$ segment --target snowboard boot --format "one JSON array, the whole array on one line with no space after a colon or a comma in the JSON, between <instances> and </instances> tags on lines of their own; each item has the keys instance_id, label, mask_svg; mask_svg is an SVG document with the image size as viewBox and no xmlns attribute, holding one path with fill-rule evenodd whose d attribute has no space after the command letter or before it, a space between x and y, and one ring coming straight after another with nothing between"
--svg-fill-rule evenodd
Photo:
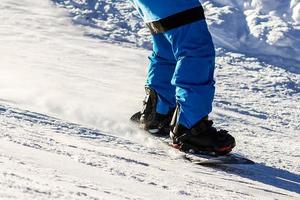
<instances>
[{"instance_id":1,"label":"snowboard boot","mask_svg":"<svg viewBox=\"0 0 300 200\"><path fill-rule=\"evenodd\" d=\"M143 106L142 110L134 114L130 119L134 122L139 124L139 127L145 130L154 135L160 136L164 136L169 135L170 129L170 124L174 110L175 109L171 110L167 115L161 114L156 112L157 99L157 95L155 91L149 87L145 87L146 96L143 102Z\"/></svg>"},{"instance_id":2,"label":"snowboard boot","mask_svg":"<svg viewBox=\"0 0 300 200\"><path fill-rule=\"evenodd\" d=\"M210 154L221 155L225 155L229 153L235 146L235 139L225 130L218 130L213 127L213 121L209 120L206 116L191 128L189 129L178 123L179 107L177 105L171 124L171 128L170 135L173 141L173 147L177 148L185 152L205 152Z\"/></svg>"}]
</instances>

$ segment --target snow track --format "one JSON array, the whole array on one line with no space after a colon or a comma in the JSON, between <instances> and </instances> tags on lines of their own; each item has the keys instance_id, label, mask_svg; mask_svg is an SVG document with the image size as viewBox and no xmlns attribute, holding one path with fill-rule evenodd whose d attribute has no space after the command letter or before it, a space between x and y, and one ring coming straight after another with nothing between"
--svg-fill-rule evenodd
<instances>
[{"instance_id":1,"label":"snow track","mask_svg":"<svg viewBox=\"0 0 300 200\"><path fill-rule=\"evenodd\" d=\"M96 129L92 129L37 113L16 109L6 106L0 106L0 154L1 166L0 175L1 199L41 199L46 198L57 199L153 199L153 194L159 195L160 199L219 199L221 194L231 198L253 199L258 198L297 199L299 191L300 178L296 174L259 164L255 166L225 167L207 168L193 165L179 157L173 157L169 155L168 150L159 147L151 148L129 140L104 133Z\"/></svg>"}]
</instances>

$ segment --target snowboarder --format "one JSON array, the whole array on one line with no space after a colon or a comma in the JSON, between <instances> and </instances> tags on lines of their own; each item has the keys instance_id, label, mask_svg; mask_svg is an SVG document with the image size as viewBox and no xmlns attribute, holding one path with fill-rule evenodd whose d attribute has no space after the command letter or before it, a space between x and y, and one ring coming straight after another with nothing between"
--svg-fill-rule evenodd
<instances>
[{"instance_id":1,"label":"snowboarder","mask_svg":"<svg viewBox=\"0 0 300 200\"><path fill-rule=\"evenodd\" d=\"M150 62L145 89L146 95L144 102L143 109L131 117L131 120L139 123L142 128L153 134L170 134L175 147L185 151L192 149L197 150L214 152L218 154L226 154L230 152L235 145L235 140L226 130L218 130L212 126L212 121L208 119L208 115L212 110L212 104L215 92L214 79L215 51L211 36L207 27L203 8L198 0L130 0L138 11L149 28L152 34L153 50L152 55L149 56Z\"/></svg>"}]
</instances>

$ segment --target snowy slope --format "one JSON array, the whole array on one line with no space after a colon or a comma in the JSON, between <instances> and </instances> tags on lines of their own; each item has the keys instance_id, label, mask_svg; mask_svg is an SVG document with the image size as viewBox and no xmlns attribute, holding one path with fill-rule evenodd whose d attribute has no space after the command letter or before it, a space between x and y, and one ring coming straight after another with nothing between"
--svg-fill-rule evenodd
<instances>
[{"instance_id":1,"label":"snowy slope","mask_svg":"<svg viewBox=\"0 0 300 200\"><path fill-rule=\"evenodd\" d=\"M218 44L222 46L238 52L242 52L251 55L258 56L264 60L272 63L273 64L283 64L288 66L295 71L299 72L300 50L300 0L245 0L241 1L237 0L208 0L203 2L206 9L211 29ZM290 59L290 63L286 61ZM271 60L270 56L274 57ZM283 57L284 61L281 60Z\"/></svg>"},{"instance_id":2,"label":"snowy slope","mask_svg":"<svg viewBox=\"0 0 300 200\"><path fill-rule=\"evenodd\" d=\"M285 61L286 65L272 65L273 58L265 57L266 62L247 53L251 48L245 43L239 42L244 47L241 51L219 44L217 62L217 93L214 111L211 115L217 126L228 129L237 139L238 145L235 151L257 161L258 165L212 168L196 166L182 159L181 155L165 147L157 141L128 124L128 116L139 108L142 97L148 50L133 47L136 40L139 47L150 48L143 30L137 33L142 24L125 1L58 1L68 9L57 8L50 0L37 1L27 0L20 1L4 0L0 6L0 19L3 23L0 27L0 74L0 199L183 199L300 199L300 151L299 146L300 92L300 75L288 70L294 62L283 54L280 59ZM293 29L297 29L297 12L290 13L288 20ZM220 2L212 1L204 6L224 6ZM237 6L239 1L227 1L230 6ZM212 22L211 26L214 35L219 33ZM295 37L295 47L291 46L296 52L299 46ZM266 55L276 55L266 50ZM295 8L298 1L291 1ZM86 26L78 26L79 21ZM270 45L277 49L276 43ZM224 38L235 36L228 34ZM68 11L73 13L70 18Z\"/></svg>"},{"instance_id":3,"label":"snowy slope","mask_svg":"<svg viewBox=\"0 0 300 200\"><path fill-rule=\"evenodd\" d=\"M207 0L201 0L205 9L209 25L213 35L214 40L217 46L236 52L242 53L260 58L262 60L271 64L283 67L294 72L300 73L300 0ZM75 23L85 25L85 34L91 36L116 43L130 44L150 49L151 45L149 41L149 33L136 13L126 0L105 1L95 0L67 0L52 0L62 6L67 8L71 14Z\"/></svg>"}]
</instances>

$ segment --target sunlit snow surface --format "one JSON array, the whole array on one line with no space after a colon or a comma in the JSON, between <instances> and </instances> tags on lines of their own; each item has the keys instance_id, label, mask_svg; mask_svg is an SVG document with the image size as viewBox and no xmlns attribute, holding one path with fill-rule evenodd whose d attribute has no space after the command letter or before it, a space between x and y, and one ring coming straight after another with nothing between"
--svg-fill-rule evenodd
<instances>
[{"instance_id":1,"label":"sunlit snow surface","mask_svg":"<svg viewBox=\"0 0 300 200\"><path fill-rule=\"evenodd\" d=\"M193 165L182 158L180 153L170 149L127 123L129 116L139 108L144 94L143 90L149 45L147 32L140 20L125 1L59 1L61 6L57 7L53 1L27 0L19 1L3 0L0 5L0 75L0 199L181 199L300 199L300 193L300 123L300 75L296 73L299 68L299 57L291 58L295 53L299 55L299 39L297 29L299 25L299 1L271 1L279 3L265 4L270 1L246 1L242 4L237 1L207 1L204 5L207 9L210 27L218 46L217 69L217 91L214 110L211 116L217 127L228 129L236 138L238 144L235 151L256 161L256 166L229 166L209 168ZM275 23L269 11L274 9L279 13L287 13L277 27L289 27L284 38L276 37L266 29L262 32L254 26L250 28L244 27L252 21L251 17L242 23L237 16L253 10L267 16L263 28ZM281 39L294 41L286 49ZM255 51L253 45L260 45L265 48ZM238 20L222 22L223 17ZM281 64L274 65L275 60L282 60ZM231 22L236 26L226 26ZM265 54L258 57L261 51ZM246 36L247 40L240 40ZM280 57L276 56L279 51Z\"/></svg>"},{"instance_id":2,"label":"sunlit snow surface","mask_svg":"<svg viewBox=\"0 0 300 200\"><path fill-rule=\"evenodd\" d=\"M207 20L213 35L216 45L227 49L231 51L242 53L257 57L266 62L276 65L284 65L286 69L300 73L300 0L201 0L205 9ZM75 23L89 26L85 28L85 34L91 36L116 43L122 42L127 45L131 44L150 49L149 35L138 15L126 0L108 0L104 1L98 0L52 0L62 6L68 8Z\"/></svg>"}]
</instances>

